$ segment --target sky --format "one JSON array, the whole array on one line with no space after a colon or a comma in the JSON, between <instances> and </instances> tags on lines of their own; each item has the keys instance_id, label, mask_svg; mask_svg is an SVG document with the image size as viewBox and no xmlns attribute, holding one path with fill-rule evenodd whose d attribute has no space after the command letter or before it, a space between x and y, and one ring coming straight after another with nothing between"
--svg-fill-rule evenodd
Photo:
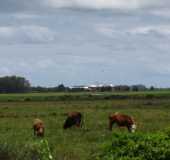
<instances>
[{"instance_id":1,"label":"sky","mask_svg":"<svg viewBox=\"0 0 170 160\"><path fill-rule=\"evenodd\" d=\"M157 87L170 87L170 0L28 0L5 0L0 2L0 76L13 75L24 76L35 86L39 85L44 86L55 86L62 83L68 86L78 85L99 84L111 84L115 85L124 84L130 85L135 84L143 84L147 86L153 85Z\"/></svg>"}]
</instances>

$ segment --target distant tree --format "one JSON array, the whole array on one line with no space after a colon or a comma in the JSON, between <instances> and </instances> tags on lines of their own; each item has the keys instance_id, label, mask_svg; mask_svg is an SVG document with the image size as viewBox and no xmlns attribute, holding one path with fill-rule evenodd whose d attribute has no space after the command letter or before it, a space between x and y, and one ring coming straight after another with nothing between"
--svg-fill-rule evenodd
<instances>
[{"instance_id":1,"label":"distant tree","mask_svg":"<svg viewBox=\"0 0 170 160\"><path fill-rule=\"evenodd\" d=\"M69 91L69 88L64 86L65 85L61 84L55 87L44 87L40 86L32 87L32 91L35 92L60 92Z\"/></svg>"},{"instance_id":2,"label":"distant tree","mask_svg":"<svg viewBox=\"0 0 170 160\"><path fill-rule=\"evenodd\" d=\"M132 87L131 85L131 90L134 91L139 91L137 85L133 85Z\"/></svg>"},{"instance_id":3,"label":"distant tree","mask_svg":"<svg viewBox=\"0 0 170 160\"><path fill-rule=\"evenodd\" d=\"M21 93L30 91L30 85L29 81L24 78L25 77L11 76L7 76L3 77L0 77L0 93Z\"/></svg>"},{"instance_id":4,"label":"distant tree","mask_svg":"<svg viewBox=\"0 0 170 160\"><path fill-rule=\"evenodd\" d=\"M37 86L38 87L33 87L30 89L34 92L48 92L49 90L49 89L45 87Z\"/></svg>"},{"instance_id":5,"label":"distant tree","mask_svg":"<svg viewBox=\"0 0 170 160\"><path fill-rule=\"evenodd\" d=\"M66 91L66 87L62 84L60 84L59 86L58 84L57 90L60 91Z\"/></svg>"},{"instance_id":6,"label":"distant tree","mask_svg":"<svg viewBox=\"0 0 170 160\"><path fill-rule=\"evenodd\" d=\"M155 90L154 86L151 86L150 89L151 91Z\"/></svg>"},{"instance_id":7,"label":"distant tree","mask_svg":"<svg viewBox=\"0 0 170 160\"><path fill-rule=\"evenodd\" d=\"M140 85L135 85L131 86L131 90L134 91L143 91L147 90L146 86L142 85L138 84Z\"/></svg>"}]
</instances>

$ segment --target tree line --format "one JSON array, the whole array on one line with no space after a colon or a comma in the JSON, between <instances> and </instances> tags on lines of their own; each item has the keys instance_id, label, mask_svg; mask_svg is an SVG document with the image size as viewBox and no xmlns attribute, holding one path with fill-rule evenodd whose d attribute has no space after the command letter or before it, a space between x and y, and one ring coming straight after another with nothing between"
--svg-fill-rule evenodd
<instances>
[{"instance_id":1,"label":"tree line","mask_svg":"<svg viewBox=\"0 0 170 160\"><path fill-rule=\"evenodd\" d=\"M55 87L46 87L36 86L38 87L31 86L31 83L24 77L17 76L13 75L15 76L8 76L0 77L0 93L20 93L37 92L60 92L67 91L68 89L68 87L66 87L62 84Z\"/></svg>"},{"instance_id":2,"label":"tree line","mask_svg":"<svg viewBox=\"0 0 170 160\"><path fill-rule=\"evenodd\" d=\"M12 76L6 76L4 77L0 77L0 93L20 93L29 92L31 88L31 86L28 80L27 81L24 77Z\"/></svg>"},{"instance_id":3,"label":"tree line","mask_svg":"<svg viewBox=\"0 0 170 160\"><path fill-rule=\"evenodd\" d=\"M131 85L133 86L123 85L109 86L109 85L90 87L92 86L86 87L88 86L67 87L62 84L59 85L54 87L49 87L35 86L31 86L30 82L25 77L15 76L3 76L5 77L0 77L0 93L18 93L37 92L71 92L90 91L98 91L102 92L109 91L138 91L153 90L157 90L157 88L155 88L152 86L149 88L143 85Z\"/></svg>"}]
</instances>

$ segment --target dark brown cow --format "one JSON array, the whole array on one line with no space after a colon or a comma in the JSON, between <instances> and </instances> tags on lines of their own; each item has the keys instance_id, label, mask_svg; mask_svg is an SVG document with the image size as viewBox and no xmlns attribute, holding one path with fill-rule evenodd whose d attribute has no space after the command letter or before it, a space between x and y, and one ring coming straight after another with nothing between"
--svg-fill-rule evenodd
<instances>
[{"instance_id":1,"label":"dark brown cow","mask_svg":"<svg viewBox=\"0 0 170 160\"><path fill-rule=\"evenodd\" d=\"M119 113L116 113L109 116L109 129L112 130L113 123L114 124L116 124L120 127L125 127L127 128L129 132L135 132L136 126L132 117L130 117L130 116Z\"/></svg>"},{"instance_id":2,"label":"dark brown cow","mask_svg":"<svg viewBox=\"0 0 170 160\"><path fill-rule=\"evenodd\" d=\"M79 112L72 112L67 114L67 119L66 119L64 124L63 127L65 129L69 128L75 125L76 127L80 128L82 124L82 114Z\"/></svg>"},{"instance_id":3,"label":"dark brown cow","mask_svg":"<svg viewBox=\"0 0 170 160\"><path fill-rule=\"evenodd\" d=\"M39 137L43 137L44 135L45 130L43 121L37 118L37 119L34 120L33 125L34 135L38 136Z\"/></svg>"}]
</instances>

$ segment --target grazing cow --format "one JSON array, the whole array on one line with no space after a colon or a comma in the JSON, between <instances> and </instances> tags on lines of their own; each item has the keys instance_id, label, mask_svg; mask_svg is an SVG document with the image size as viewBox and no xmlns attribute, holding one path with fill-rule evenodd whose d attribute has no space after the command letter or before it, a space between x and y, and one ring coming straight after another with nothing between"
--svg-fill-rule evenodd
<instances>
[{"instance_id":1,"label":"grazing cow","mask_svg":"<svg viewBox=\"0 0 170 160\"><path fill-rule=\"evenodd\" d=\"M75 125L75 126L79 128L82 127L82 114L79 112L72 112L67 114L67 119L66 119L64 124L63 127L65 129L69 128Z\"/></svg>"},{"instance_id":2,"label":"grazing cow","mask_svg":"<svg viewBox=\"0 0 170 160\"><path fill-rule=\"evenodd\" d=\"M44 135L45 130L43 121L37 118L37 119L34 120L33 125L34 135L36 135L38 137L43 137Z\"/></svg>"},{"instance_id":3,"label":"grazing cow","mask_svg":"<svg viewBox=\"0 0 170 160\"><path fill-rule=\"evenodd\" d=\"M129 132L135 132L136 126L134 122L133 118L127 115L122 114L118 113L116 113L109 116L109 129L112 130L112 125L115 124L116 124L120 127L125 127L127 128Z\"/></svg>"}]
</instances>

